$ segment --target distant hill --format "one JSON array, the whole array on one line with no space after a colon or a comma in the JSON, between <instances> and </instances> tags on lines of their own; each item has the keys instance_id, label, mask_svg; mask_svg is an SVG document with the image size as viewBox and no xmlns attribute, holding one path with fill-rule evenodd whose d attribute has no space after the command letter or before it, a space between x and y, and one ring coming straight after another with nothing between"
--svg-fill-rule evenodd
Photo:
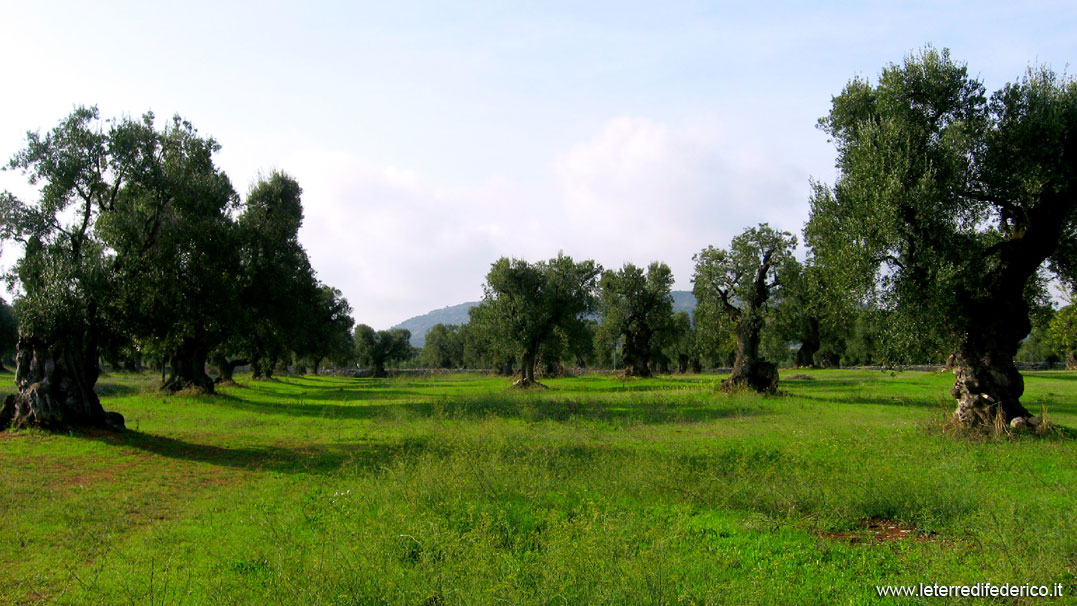
<instances>
[{"instance_id":1,"label":"distant hill","mask_svg":"<svg viewBox=\"0 0 1077 606\"><path fill-rule=\"evenodd\" d=\"M403 328L409 330L411 334L410 342L415 347L422 348L425 344L425 337L428 331L436 324L459 325L469 322L468 310L480 302L468 302L432 311L422 315L413 317L392 327L393 328ZM675 313L682 310L691 312L696 306L695 296L689 291L673 291L673 309Z\"/></svg>"}]
</instances>

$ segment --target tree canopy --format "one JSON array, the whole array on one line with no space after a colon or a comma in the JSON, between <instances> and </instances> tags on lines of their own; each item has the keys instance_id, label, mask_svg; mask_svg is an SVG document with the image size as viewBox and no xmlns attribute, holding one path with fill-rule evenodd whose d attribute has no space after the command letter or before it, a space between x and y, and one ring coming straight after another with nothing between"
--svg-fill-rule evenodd
<instances>
[{"instance_id":1,"label":"tree canopy","mask_svg":"<svg viewBox=\"0 0 1077 606\"><path fill-rule=\"evenodd\" d=\"M839 177L832 187L816 183L805 237L824 266L865 297L874 290L888 315L887 341L905 352L927 350L953 354L956 378L953 393L959 404L954 419L965 426L991 425L1000 414L1007 420L1030 416L1019 401L1024 384L1012 361L1019 343L1030 332L1030 301L1043 296L1043 268L1071 283L1077 275L1077 201L1073 192L1077 133L1077 83L1045 68L1031 68L1023 78L987 97L983 86L945 51L928 48L884 69L876 85L857 77L834 99L831 113L819 122L837 146Z\"/></svg>"},{"instance_id":2,"label":"tree canopy","mask_svg":"<svg viewBox=\"0 0 1077 606\"><path fill-rule=\"evenodd\" d=\"M578 329L584 314L593 308L596 283L601 267L589 260L576 263L571 257L560 254L551 260L532 263L518 259L501 258L492 265L486 279L483 301L471 316L484 322L493 340L519 353L521 364L521 377L517 384L527 387L535 383L534 369L538 357L544 348L548 351L557 350L560 357L560 348L565 335Z\"/></svg>"},{"instance_id":3,"label":"tree canopy","mask_svg":"<svg viewBox=\"0 0 1077 606\"><path fill-rule=\"evenodd\" d=\"M623 338L622 352L627 374L646 377L652 374L651 362L654 357L661 354L661 346L671 330L673 273L665 263L655 262L649 265L646 272L630 263L616 271L608 270L602 274L599 284L599 310L602 317L601 330L615 337Z\"/></svg>"},{"instance_id":4,"label":"tree canopy","mask_svg":"<svg viewBox=\"0 0 1077 606\"><path fill-rule=\"evenodd\" d=\"M105 414L94 391L100 356L131 359L152 350L168 361L171 372L163 386L171 391L190 387L210 393L215 388L204 370L209 352L273 355L299 343L303 317L320 326L332 325L348 339L350 309L337 292L328 298L318 283L295 236L303 218L298 183L281 172L259 182L242 205L227 176L213 162L220 145L177 116L159 128L152 112L137 119L102 120L96 108L79 107L47 134L28 133L26 147L13 157L8 167L22 171L41 194L27 202L5 191L0 197L0 238L22 242L24 253L5 277L11 288L22 335L16 360L19 394L5 403L1 416L5 423L60 428L75 425L121 425L122 418ZM320 334L306 340L310 354L317 355L331 339Z\"/></svg>"},{"instance_id":5,"label":"tree canopy","mask_svg":"<svg viewBox=\"0 0 1077 606\"><path fill-rule=\"evenodd\" d=\"M410 344L410 331L400 328L384 331L376 331L366 324L358 324L354 330L354 342L356 350L356 356L360 363L371 366L373 377L384 377L386 373L386 365L395 361L407 360L412 354L412 348Z\"/></svg>"},{"instance_id":6,"label":"tree canopy","mask_svg":"<svg viewBox=\"0 0 1077 606\"><path fill-rule=\"evenodd\" d=\"M736 355L732 376L723 383L727 387L747 386L760 391L774 391L777 384L776 366L760 356L760 346L762 335L774 298L796 269L796 262L792 255L797 240L792 234L775 230L765 223L748 229L732 239L729 249L719 249L709 246L695 256L694 293L700 307L706 308L704 315L722 314L732 323L736 341Z\"/></svg>"}]
</instances>

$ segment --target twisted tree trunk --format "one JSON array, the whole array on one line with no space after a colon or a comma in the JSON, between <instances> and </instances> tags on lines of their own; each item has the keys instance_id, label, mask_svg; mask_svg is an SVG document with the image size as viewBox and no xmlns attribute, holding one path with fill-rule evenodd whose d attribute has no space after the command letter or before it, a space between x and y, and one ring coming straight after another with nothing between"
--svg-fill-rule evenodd
<instances>
[{"instance_id":1,"label":"twisted tree trunk","mask_svg":"<svg viewBox=\"0 0 1077 606\"><path fill-rule=\"evenodd\" d=\"M1021 341L1031 330L1028 306L1019 292L1008 297L996 297L970 305L968 315L971 324L952 359L952 366L956 380L950 394L957 399L957 407L954 413L954 421L965 427L993 427L999 421L1008 424L1017 417L1027 418L1032 416L1019 401L1024 389L1023 378L1013 362Z\"/></svg>"},{"instance_id":2,"label":"twisted tree trunk","mask_svg":"<svg viewBox=\"0 0 1077 606\"><path fill-rule=\"evenodd\" d=\"M212 360L212 364L217 367L219 371L219 375L215 383L234 384L234 373L236 368L249 364L251 362L244 358L240 358L232 360L228 360L226 356L222 355L218 355Z\"/></svg>"},{"instance_id":3,"label":"twisted tree trunk","mask_svg":"<svg viewBox=\"0 0 1077 606\"><path fill-rule=\"evenodd\" d=\"M105 413L93 388L99 374L96 347L79 348L57 344L49 345L35 338L21 336L18 342L16 360L16 382L19 392L6 398L0 411L0 427L38 427L53 430L60 430L75 427L99 427L120 430L124 429L124 419L118 412Z\"/></svg>"},{"instance_id":4,"label":"twisted tree trunk","mask_svg":"<svg viewBox=\"0 0 1077 606\"><path fill-rule=\"evenodd\" d=\"M514 386L524 388L542 385L535 380L536 351L537 347L526 349L521 357L520 378L514 384Z\"/></svg>"},{"instance_id":5,"label":"twisted tree trunk","mask_svg":"<svg viewBox=\"0 0 1077 606\"><path fill-rule=\"evenodd\" d=\"M199 392L210 394L215 393L214 382L205 372L205 368L208 355L208 348L197 339L191 339L182 343L171 356L169 377L164 382L162 389L166 391L175 392L186 389L192 389Z\"/></svg>"},{"instance_id":6,"label":"twisted tree trunk","mask_svg":"<svg viewBox=\"0 0 1077 606\"><path fill-rule=\"evenodd\" d=\"M748 388L758 392L774 393L777 389L778 374L776 365L761 358L759 348L764 321L761 315L751 310L742 314L736 330L737 351L731 376L721 382L722 389L729 390Z\"/></svg>"}]
</instances>

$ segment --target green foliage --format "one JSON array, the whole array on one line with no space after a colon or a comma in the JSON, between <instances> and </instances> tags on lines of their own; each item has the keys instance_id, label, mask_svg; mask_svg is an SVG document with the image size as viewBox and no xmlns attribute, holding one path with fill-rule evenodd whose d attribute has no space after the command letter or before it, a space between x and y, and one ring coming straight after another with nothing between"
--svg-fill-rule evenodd
<instances>
[{"instance_id":1,"label":"green foliage","mask_svg":"<svg viewBox=\"0 0 1077 606\"><path fill-rule=\"evenodd\" d=\"M177 116L159 129L151 112L139 119L101 121L96 108L78 108L46 136L29 133L27 147L13 158L9 167L22 170L41 191L40 199L28 204L5 192L0 198L0 236L25 243L25 253L6 278L19 292L15 303L23 330L41 340L77 351L94 367L100 351L112 361L137 360L142 353L171 361L173 375L168 384L178 389L192 383L207 390L213 389L203 371L207 355L220 345L219 354L248 357L270 369L294 351L317 360L332 355L344 359L351 352L349 307L337 291L318 284L297 236L302 221L301 188L289 175L276 171L253 186L237 218L240 202L226 175L213 164L220 145Z\"/></svg>"},{"instance_id":2,"label":"green foliage","mask_svg":"<svg viewBox=\"0 0 1077 606\"><path fill-rule=\"evenodd\" d=\"M1044 262L1062 278L1072 280L1077 254L1077 220L1072 185L1075 165L1070 157L1077 126L1077 82L1059 78L1046 68L1030 70L1020 82L1008 85L987 99L983 85L944 52L930 48L886 68L875 85L858 78L848 83L820 124L837 146L840 177L832 188L816 183L805 238L832 281L861 302L875 301L888 312L882 356L895 362L915 358L941 358L967 339L983 333L983 321L992 314L1006 315L995 324L1011 326L1004 339L1017 341L1028 334L1027 306L1044 295L1038 270Z\"/></svg>"},{"instance_id":3,"label":"green foliage","mask_svg":"<svg viewBox=\"0 0 1077 606\"><path fill-rule=\"evenodd\" d=\"M1033 317L1033 327L1028 337L1022 343L1015 357L1016 361L1028 363L1040 363L1045 362L1050 365L1054 365L1059 361L1060 357L1052 348L1047 336L1047 331L1050 321L1054 318L1054 313L1044 317Z\"/></svg>"},{"instance_id":4,"label":"green foliage","mask_svg":"<svg viewBox=\"0 0 1077 606\"><path fill-rule=\"evenodd\" d=\"M598 330L607 335L605 342L623 338L622 354L624 362L630 373L639 376L650 376L652 359L663 358L662 345L670 336L672 317L672 272L665 263L653 262L645 272L629 262L619 271L608 270L602 274L599 284L599 310L603 320Z\"/></svg>"},{"instance_id":5,"label":"green foliage","mask_svg":"<svg viewBox=\"0 0 1077 606\"><path fill-rule=\"evenodd\" d=\"M427 333L420 360L424 366L436 368L462 368L464 363L464 343L461 336L460 326L453 325L435 324Z\"/></svg>"},{"instance_id":6,"label":"green foliage","mask_svg":"<svg viewBox=\"0 0 1077 606\"><path fill-rule=\"evenodd\" d=\"M781 300L786 284L795 279L798 267L792 254L796 244L796 238L787 232L778 232L764 223L755 228L749 228L734 238L728 250L709 246L693 258L696 264L693 279L693 291L697 300L696 323L712 356L726 348L732 333L736 336L738 356L746 354L753 358L757 353L764 328L771 320L775 302Z\"/></svg>"},{"instance_id":7,"label":"green foliage","mask_svg":"<svg viewBox=\"0 0 1077 606\"><path fill-rule=\"evenodd\" d=\"M168 352L190 347L201 352L203 362L208 351L227 337L239 301L237 288L240 236L230 213L238 206L238 199L226 175L212 163L219 146L213 139L201 137L191 124L176 117L160 131L155 128L153 115L147 113L140 122L120 121L109 137L115 162L128 164L117 178L119 190L95 225L104 245L116 253L111 275L115 308L124 329Z\"/></svg>"},{"instance_id":8,"label":"green foliage","mask_svg":"<svg viewBox=\"0 0 1077 606\"><path fill-rule=\"evenodd\" d=\"M676 367L677 371L682 373L690 371L699 372L702 368L701 354L698 339L698 331L693 323L692 314L685 310L680 310L673 314L668 335L665 346L664 354Z\"/></svg>"},{"instance_id":9,"label":"green foliage","mask_svg":"<svg viewBox=\"0 0 1077 606\"><path fill-rule=\"evenodd\" d=\"M1045 344L1051 352L1066 360L1067 367L1073 367L1077 358L1077 305L1072 304L1064 307L1057 312L1047 325Z\"/></svg>"},{"instance_id":10,"label":"green foliage","mask_svg":"<svg viewBox=\"0 0 1077 606\"><path fill-rule=\"evenodd\" d=\"M593 308L594 290L601 267L590 260L577 263L570 257L560 254L555 258L533 264L519 259L502 258L493 263L486 279L483 302L471 311L472 323L478 323L494 344L494 349L500 354L512 352L520 356L524 368L525 382L533 380L534 365L540 353L558 362L564 354L565 343L580 330L584 314Z\"/></svg>"},{"instance_id":11,"label":"green foliage","mask_svg":"<svg viewBox=\"0 0 1077 606\"><path fill-rule=\"evenodd\" d=\"M351 316L352 308L340 290L318 282L312 300L307 301L300 337L294 348L296 355L311 360L316 370L323 359L327 359L339 367L347 365L354 359L356 346L352 332L354 321Z\"/></svg>"},{"instance_id":12,"label":"green foliage","mask_svg":"<svg viewBox=\"0 0 1077 606\"><path fill-rule=\"evenodd\" d=\"M384 376L386 366L394 362L409 359L413 354L410 342L410 332L405 329L394 329L386 331L376 331L367 325L361 323L355 327L353 338L356 358L361 365L366 365L372 368L374 376L379 377Z\"/></svg>"},{"instance_id":13,"label":"green foliage","mask_svg":"<svg viewBox=\"0 0 1077 606\"><path fill-rule=\"evenodd\" d=\"M19 334L19 329L17 320L14 314L13 308L0 298L0 362L14 359L15 349Z\"/></svg>"},{"instance_id":14,"label":"green foliage","mask_svg":"<svg viewBox=\"0 0 1077 606\"><path fill-rule=\"evenodd\" d=\"M45 136L29 132L26 148L14 156L9 167L23 171L31 183L41 186L38 200L26 203L5 192L0 198L0 228L3 238L25 242L24 254L6 278L18 293L15 304L23 330L53 350L73 353L80 360L75 371L86 386L94 385L98 354L131 350L135 344L171 356L173 372L210 390L201 366L209 349L227 337L239 299L236 291L239 236L232 215L239 201L228 179L212 162L219 145L177 116L158 130L152 112L137 120L128 118L102 122L96 108L78 108Z\"/></svg>"},{"instance_id":15,"label":"green foliage","mask_svg":"<svg viewBox=\"0 0 1077 606\"><path fill-rule=\"evenodd\" d=\"M218 353L230 357L247 359L257 370L270 369L305 336L304 329L322 318L313 318L317 295L314 274L305 251L298 241L298 231L302 223L301 188L295 180L286 174L276 171L267 178L263 176L251 187L237 221L239 266L238 296L240 303L232 315L233 329L228 340L223 343Z\"/></svg>"},{"instance_id":16,"label":"green foliage","mask_svg":"<svg viewBox=\"0 0 1077 606\"><path fill-rule=\"evenodd\" d=\"M80 107L44 136L34 133L27 133L27 147L10 159L9 168L22 171L31 184L39 186L41 196L34 202L24 202L7 192L0 195L0 229L4 240L14 240L24 244L24 254L5 276L10 290L17 293L14 303L24 331L48 342L68 341L78 349L88 340L93 341L115 323L106 319L113 283L110 277L112 261L106 256L106 247L93 231L97 218L106 211L118 192L121 173L128 167L111 165L110 133L101 128L97 109Z\"/></svg>"}]
</instances>

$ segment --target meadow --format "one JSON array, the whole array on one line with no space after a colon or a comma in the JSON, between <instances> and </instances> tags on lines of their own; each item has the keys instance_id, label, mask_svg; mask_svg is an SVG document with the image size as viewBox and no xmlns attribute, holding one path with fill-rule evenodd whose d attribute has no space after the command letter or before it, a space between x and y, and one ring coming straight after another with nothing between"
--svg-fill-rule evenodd
<instances>
[{"instance_id":1,"label":"meadow","mask_svg":"<svg viewBox=\"0 0 1077 606\"><path fill-rule=\"evenodd\" d=\"M718 375L680 376L641 380L595 375L547 380L548 390L513 391L509 379L470 375L376 379L306 376L241 382L214 396L162 395L154 375L108 376L98 384L105 408L125 415L129 431L58 434L30 431L0 432L0 604L845 604L942 603L938 598L880 598L875 585L1008 583L1063 584L1066 597L1051 603L1077 601L1077 438L1077 372L1026 372L1025 406L1057 425L1047 436L957 437L942 429L954 403L947 393L953 376L939 373L820 370L782 372L781 395L726 394L717 390ZM1006 598L1000 603L1039 603L1039 598Z\"/></svg>"}]
</instances>

